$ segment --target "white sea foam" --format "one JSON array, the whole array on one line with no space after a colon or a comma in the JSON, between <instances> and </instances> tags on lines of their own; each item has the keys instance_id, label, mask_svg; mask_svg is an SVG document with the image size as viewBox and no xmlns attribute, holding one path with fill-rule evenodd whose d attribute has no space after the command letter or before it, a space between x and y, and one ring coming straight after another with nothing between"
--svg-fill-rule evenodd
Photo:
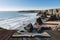
<instances>
[{"instance_id":1,"label":"white sea foam","mask_svg":"<svg viewBox=\"0 0 60 40\"><path fill-rule=\"evenodd\" d=\"M0 27L4 27L3 28L12 30L15 29L22 30L24 26L28 25L29 23L33 23L35 21L36 17L36 13L32 14L28 14L30 15L24 14L26 17L20 17L12 18L1 21L0 22Z\"/></svg>"}]
</instances>

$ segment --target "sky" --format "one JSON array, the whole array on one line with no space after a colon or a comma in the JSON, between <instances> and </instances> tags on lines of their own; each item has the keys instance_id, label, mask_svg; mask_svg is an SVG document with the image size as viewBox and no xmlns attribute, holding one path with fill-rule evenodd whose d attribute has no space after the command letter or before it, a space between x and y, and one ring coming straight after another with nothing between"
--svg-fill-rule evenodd
<instances>
[{"instance_id":1,"label":"sky","mask_svg":"<svg viewBox=\"0 0 60 40\"><path fill-rule=\"evenodd\" d=\"M60 0L0 0L0 11L12 11L25 10L36 10L47 9L56 8L60 8Z\"/></svg>"}]
</instances>

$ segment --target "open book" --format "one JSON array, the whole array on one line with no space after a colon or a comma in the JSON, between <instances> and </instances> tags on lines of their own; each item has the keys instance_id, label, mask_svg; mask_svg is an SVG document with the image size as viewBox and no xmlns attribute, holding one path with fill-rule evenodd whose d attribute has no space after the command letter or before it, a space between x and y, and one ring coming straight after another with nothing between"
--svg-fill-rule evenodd
<instances>
[{"instance_id":1,"label":"open book","mask_svg":"<svg viewBox=\"0 0 60 40\"><path fill-rule=\"evenodd\" d=\"M48 34L44 34L36 33L23 33L21 34L14 34L13 37L44 37L42 38L46 37L44 38L48 37L46 38L52 37Z\"/></svg>"}]
</instances>

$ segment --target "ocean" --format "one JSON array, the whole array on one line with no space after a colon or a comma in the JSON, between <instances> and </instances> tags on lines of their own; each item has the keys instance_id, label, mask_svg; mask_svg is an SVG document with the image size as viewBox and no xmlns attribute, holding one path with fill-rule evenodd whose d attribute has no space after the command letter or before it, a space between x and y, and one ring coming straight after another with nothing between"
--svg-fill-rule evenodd
<instances>
[{"instance_id":1,"label":"ocean","mask_svg":"<svg viewBox=\"0 0 60 40\"><path fill-rule=\"evenodd\" d=\"M37 13L31 13L23 12L11 11L0 11L0 27L10 30L15 30L15 29L19 30L24 28L22 27L24 27L30 23L32 23L32 25L35 21L37 17L37 15L36 17Z\"/></svg>"}]
</instances>

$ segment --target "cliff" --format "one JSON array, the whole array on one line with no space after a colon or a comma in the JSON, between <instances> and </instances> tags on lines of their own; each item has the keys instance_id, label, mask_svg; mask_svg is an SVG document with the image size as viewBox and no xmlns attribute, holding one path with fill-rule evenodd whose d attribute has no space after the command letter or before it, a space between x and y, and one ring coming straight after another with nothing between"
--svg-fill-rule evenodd
<instances>
[{"instance_id":1,"label":"cliff","mask_svg":"<svg viewBox=\"0 0 60 40\"><path fill-rule=\"evenodd\" d=\"M58 9L52 9L44 10L40 10L37 15L41 16L41 18L45 19L43 18L47 18L47 16L50 16L49 21L51 20L56 21L56 20L60 20L60 8L56 8Z\"/></svg>"},{"instance_id":2,"label":"cliff","mask_svg":"<svg viewBox=\"0 0 60 40\"><path fill-rule=\"evenodd\" d=\"M45 13L51 15L57 15L58 16L59 15L60 17L60 8L56 9L52 9L44 10L39 10L38 14L44 14Z\"/></svg>"},{"instance_id":3,"label":"cliff","mask_svg":"<svg viewBox=\"0 0 60 40\"><path fill-rule=\"evenodd\" d=\"M22 10L24 11L19 11L17 12L21 12L32 13L37 13L39 11L37 10Z\"/></svg>"}]
</instances>

